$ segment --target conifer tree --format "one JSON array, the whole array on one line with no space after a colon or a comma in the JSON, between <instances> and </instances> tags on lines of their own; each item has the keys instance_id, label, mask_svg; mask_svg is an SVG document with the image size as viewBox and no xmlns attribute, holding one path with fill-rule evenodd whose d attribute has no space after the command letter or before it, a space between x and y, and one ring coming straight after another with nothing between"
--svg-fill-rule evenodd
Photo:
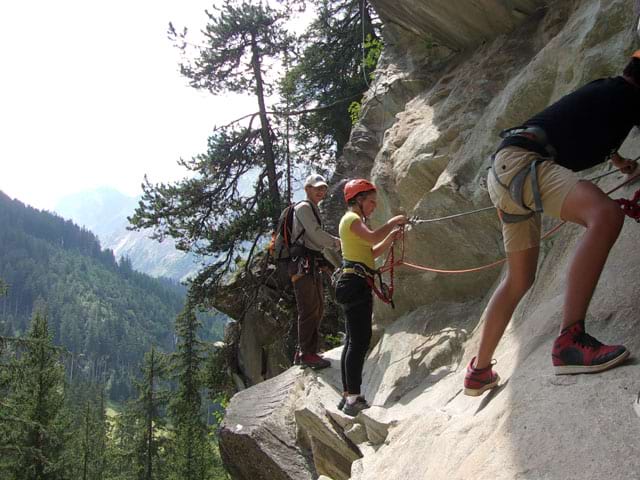
<instances>
[{"instance_id":1,"label":"conifer tree","mask_svg":"<svg viewBox=\"0 0 640 480\"><path fill-rule=\"evenodd\" d=\"M184 310L176 319L176 334L179 340L172 360L173 368L172 376L177 385L169 407L173 429L172 458L170 463L172 470L170 478L177 480L203 480L210 477L213 465L212 460L214 454L209 441L207 428L201 409L202 374L201 370L204 356L202 343L198 339L198 330L200 325L192 305L187 302Z\"/></svg>"},{"instance_id":2,"label":"conifer tree","mask_svg":"<svg viewBox=\"0 0 640 480\"><path fill-rule=\"evenodd\" d=\"M291 41L283 27L286 11L274 9L265 4L241 0L227 0L208 14L209 22L204 31L206 45L199 49L194 59L185 57L180 69L194 88L205 89L213 93L227 92L248 93L255 96L258 110L245 124L236 123L216 129L209 139L207 152L179 163L189 171L189 178L173 184L152 184L145 177L142 199L130 221L135 229L153 229L155 238L173 237L179 249L217 258L216 262L203 270L193 283L193 291L204 292L219 281L222 275L233 267L237 254L256 244L259 238L276 225L282 205L278 179L284 162L283 149L278 147L279 135L271 122L267 108L267 97L273 93L274 85L266 72L291 46ZM171 24L169 34L185 52L190 43L186 41L186 29L179 34Z\"/></svg>"},{"instance_id":3,"label":"conifer tree","mask_svg":"<svg viewBox=\"0 0 640 480\"><path fill-rule=\"evenodd\" d=\"M60 358L60 349L54 346L49 332L47 316L43 311L37 310L34 314L27 338L14 341L16 350L20 350L18 357L8 363L10 377L3 387L5 395L1 401L0 422L3 426L0 438L1 461L0 466L1 477L13 480L55 480L64 478L65 460L65 444L68 440L69 424L67 413L64 408L64 368Z\"/></svg>"},{"instance_id":4,"label":"conifer tree","mask_svg":"<svg viewBox=\"0 0 640 480\"><path fill-rule=\"evenodd\" d=\"M71 393L68 397L69 408L74 414L74 426L67 448L66 462L68 477L80 480L102 480L107 466L107 443L109 432L109 427L106 415L104 385L96 386L83 383L78 383L69 389Z\"/></svg>"},{"instance_id":5,"label":"conifer tree","mask_svg":"<svg viewBox=\"0 0 640 480\"><path fill-rule=\"evenodd\" d=\"M145 355L142 367L140 380L135 382L135 387L138 393L137 398L127 403L126 407L116 422L114 449L115 450L113 470L115 478L134 478L140 480L166 479L165 462L165 451L169 447L163 434L166 427L164 412L167 400L167 390L161 387L166 371L166 362L163 356L153 347Z\"/></svg>"},{"instance_id":6,"label":"conifer tree","mask_svg":"<svg viewBox=\"0 0 640 480\"><path fill-rule=\"evenodd\" d=\"M369 86L371 75L376 66L381 45L378 29L380 25L372 8L366 0L320 0L315 5L317 15L301 38L302 50L296 62L281 83L281 93L290 103L290 108L303 113L291 118L296 122L293 129L296 142L305 153L306 160L317 164L335 160L341 153L349 137L352 125L349 108L353 102L358 102ZM289 0L294 3L305 4L306 0Z\"/></svg>"},{"instance_id":7,"label":"conifer tree","mask_svg":"<svg viewBox=\"0 0 640 480\"><path fill-rule=\"evenodd\" d=\"M164 478L162 474L163 469L160 449L164 441L158 432L165 428L166 423L162 411L167 399L166 391L160 389L159 384L166 371L166 365L161 355L153 347L145 356L145 361L142 368L143 380L136 385L139 391L138 408L143 414L144 424L144 434L139 452L142 467L139 477L144 480L150 480Z\"/></svg>"}]
</instances>

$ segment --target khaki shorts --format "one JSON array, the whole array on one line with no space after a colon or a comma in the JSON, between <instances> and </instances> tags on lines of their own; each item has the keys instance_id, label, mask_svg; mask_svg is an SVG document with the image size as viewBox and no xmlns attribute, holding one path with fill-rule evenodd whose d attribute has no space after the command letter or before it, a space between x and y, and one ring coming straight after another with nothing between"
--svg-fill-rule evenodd
<instances>
[{"instance_id":1,"label":"khaki shorts","mask_svg":"<svg viewBox=\"0 0 640 480\"><path fill-rule=\"evenodd\" d=\"M549 160L539 163L536 167L544 214L553 217L560 219L562 206L566 197L580 180L576 173ZM528 219L517 223L502 223L503 238L506 252L511 252L524 250L539 246L541 231L541 214L536 214ZM537 153L518 147L511 146L499 151L495 159L495 168L501 182L508 186L514 175L537 159L542 158ZM494 205L499 209L505 212L517 215L531 213L512 200L508 191L497 182L493 174L489 171L487 183L489 194ZM523 200L525 205L532 209L536 209L532 191L530 175L528 175L523 185Z\"/></svg>"}]
</instances>

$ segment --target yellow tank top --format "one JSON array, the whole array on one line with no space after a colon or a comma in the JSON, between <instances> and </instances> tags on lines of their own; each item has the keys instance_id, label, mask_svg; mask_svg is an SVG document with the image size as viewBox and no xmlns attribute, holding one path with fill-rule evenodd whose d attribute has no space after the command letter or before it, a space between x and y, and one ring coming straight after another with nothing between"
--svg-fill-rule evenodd
<instances>
[{"instance_id":1,"label":"yellow tank top","mask_svg":"<svg viewBox=\"0 0 640 480\"><path fill-rule=\"evenodd\" d=\"M372 249L372 244L361 238L351 231L351 225L356 220L361 220L358 214L349 210L342 218L339 225L339 233L341 244L342 255L345 260L362 263L371 269L375 269L375 264Z\"/></svg>"}]
</instances>

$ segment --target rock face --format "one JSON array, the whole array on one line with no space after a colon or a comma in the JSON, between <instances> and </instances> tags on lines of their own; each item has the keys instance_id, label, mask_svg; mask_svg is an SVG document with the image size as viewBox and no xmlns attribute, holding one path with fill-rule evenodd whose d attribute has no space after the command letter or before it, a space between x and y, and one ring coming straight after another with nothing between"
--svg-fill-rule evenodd
<instances>
[{"instance_id":1,"label":"rock face","mask_svg":"<svg viewBox=\"0 0 640 480\"><path fill-rule=\"evenodd\" d=\"M374 0L372 2L385 24L394 24L413 33L426 41L433 39L441 44L458 49L468 48L495 38L496 34L511 30L514 26L545 4L544 0L512 0L508 1L482 0L465 3L463 9L459 3L445 0L414 1L408 0L391 1L387 0Z\"/></svg>"},{"instance_id":2,"label":"rock face","mask_svg":"<svg viewBox=\"0 0 640 480\"><path fill-rule=\"evenodd\" d=\"M365 365L364 392L373 407L351 420L334 407L340 396L339 350L331 352L333 367L320 373L289 370L282 377L297 376L296 388L282 389L285 407L275 409L262 422L289 422L289 440L295 430L297 462L305 460L311 479L322 475L334 479L562 479L637 478L640 467L640 420L634 408L640 386L640 373L635 360L603 374L554 377L549 354L561 320L566 270L583 229L567 225L542 245L537 282L518 308L495 354L503 386L478 399L461 394L465 367L477 350L482 316L486 303L502 274L500 267L478 273L451 275L398 269L396 276L396 310L376 304L374 319L378 335ZM485 186L487 163L501 129L516 125L565 94L595 78L620 73L636 43L634 0L568 0L548 2L512 2L474 1L461 10L456 2L371 0L385 22L386 48L358 125L337 174L370 176L380 188L376 223L399 211L427 220L490 205ZM633 352L639 352L637 280L640 276L640 257L637 253L638 224L628 220L603 272L586 321L590 334L609 343L623 343ZM416 225L407 233L405 257L407 261L448 269L475 267L503 256L500 226L494 212L489 211L452 220ZM267 382L233 397L221 447L229 440L242 397ZM621 152L634 158L640 154L640 134L633 132ZM292 451L288 440L263 454L284 469L277 456ZM625 179L617 173L597 181L605 192ZM246 445L247 453L262 449L258 431ZM640 185L621 188L615 195L629 197ZM588 177L607 171L604 165L584 174ZM516 26L516 9L526 14ZM234 478L259 478L249 476L234 470ZM268 388L255 396L268 397ZM544 230L555 224L545 220Z\"/></svg>"}]
</instances>

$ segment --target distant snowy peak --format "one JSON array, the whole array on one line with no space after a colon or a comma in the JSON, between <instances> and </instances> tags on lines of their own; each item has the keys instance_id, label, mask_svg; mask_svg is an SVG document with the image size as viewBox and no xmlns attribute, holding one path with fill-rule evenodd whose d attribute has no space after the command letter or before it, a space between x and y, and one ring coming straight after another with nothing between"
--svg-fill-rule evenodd
<instances>
[{"instance_id":1,"label":"distant snowy peak","mask_svg":"<svg viewBox=\"0 0 640 480\"><path fill-rule=\"evenodd\" d=\"M167 239L161 243L149 238L150 231L127 231L128 222L127 217L132 215L140 199L128 196L110 187L102 187L97 189L73 194L62 199L55 207L55 211L63 217L69 219L93 232L100 240L102 247L113 250L117 259L123 256L129 257L134 269L152 276L163 276L179 280L183 280L195 274L199 266L199 261L195 256L176 250L173 239Z\"/></svg>"}]
</instances>

